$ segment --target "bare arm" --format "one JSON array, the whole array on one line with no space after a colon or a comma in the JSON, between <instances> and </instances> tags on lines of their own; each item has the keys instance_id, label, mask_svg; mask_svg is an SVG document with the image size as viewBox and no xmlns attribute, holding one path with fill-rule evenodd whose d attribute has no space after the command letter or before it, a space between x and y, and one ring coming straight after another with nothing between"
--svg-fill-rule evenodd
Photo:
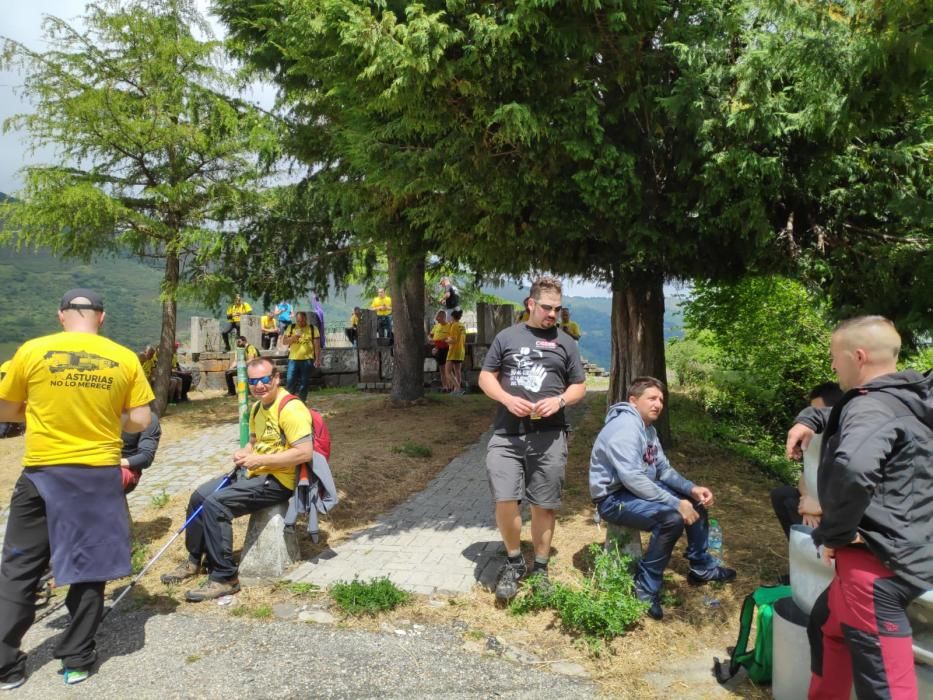
<instances>
[{"instance_id":1,"label":"bare arm","mask_svg":"<svg viewBox=\"0 0 933 700\"><path fill-rule=\"evenodd\" d=\"M585 383L570 384L563 394L559 396L545 398L540 400L534 405L534 409L537 414L546 417L557 413L560 409L560 399L563 398L566 406L572 405L579 402L584 398L586 391Z\"/></svg>"},{"instance_id":2,"label":"bare arm","mask_svg":"<svg viewBox=\"0 0 933 700\"><path fill-rule=\"evenodd\" d=\"M128 433L139 433L146 429L150 422L151 418L150 410L148 405L144 405L131 408L122 414L123 423L122 430Z\"/></svg>"},{"instance_id":3,"label":"bare arm","mask_svg":"<svg viewBox=\"0 0 933 700\"><path fill-rule=\"evenodd\" d=\"M0 421L18 423L25 422L25 402L13 402L5 400L0 400Z\"/></svg>"},{"instance_id":4,"label":"bare arm","mask_svg":"<svg viewBox=\"0 0 933 700\"><path fill-rule=\"evenodd\" d=\"M309 439L280 453L262 454L251 451L241 450L235 453L234 459L237 466L253 469L262 466L272 467L287 466L294 466L313 460L313 441Z\"/></svg>"}]
</instances>

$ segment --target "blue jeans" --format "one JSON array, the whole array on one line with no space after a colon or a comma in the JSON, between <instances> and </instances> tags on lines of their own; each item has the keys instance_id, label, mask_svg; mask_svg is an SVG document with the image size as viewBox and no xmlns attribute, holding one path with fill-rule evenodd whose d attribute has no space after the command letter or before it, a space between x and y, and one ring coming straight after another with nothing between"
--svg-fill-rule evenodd
<instances>
[{"instance_id":1,"label":"blue jeans","mask_svg":"<svg viewBox=\"0 0 933 700\"><path fill-rule=\"evenodd\" d=\"M694 571L704 572L719 564L707 551L709 526L707 510L688 496L676 493L664 484L657 482L658 487L680 499L690 500L701 517L691 525L687 526L678 510L668 504L640 499L624 489L612 493L599 504L598 511L601 518L611 523L644 531L652 532L649 545L637 567L636 576L636 587L653 599L657 599L663 583L663 574L678 539L685 529L687 534L687 547L685 555Z\"/></svg>"},{"instance_id":2,"label":"blue jeans","mask_svg":"<svg viewBox=\"0 0 933 700\"><path fill-rule=\"evenodd\" d=\"M377 316L377 336L381 338L392 338L392 315L386 315L384 316Z\"/></svg>"},{"instance_id":3,"label":"blue jeans","mask_svg":"<svg viewBox=\"0 0 933 700\"><path fill-rule=\"evenodd\" d=\"M313 366L313 360L290 360L288 362L286 380L286 387L289 393L296 395L300 398L302 402L306 402L310 386Z\"/></svg>"}]
</instances>

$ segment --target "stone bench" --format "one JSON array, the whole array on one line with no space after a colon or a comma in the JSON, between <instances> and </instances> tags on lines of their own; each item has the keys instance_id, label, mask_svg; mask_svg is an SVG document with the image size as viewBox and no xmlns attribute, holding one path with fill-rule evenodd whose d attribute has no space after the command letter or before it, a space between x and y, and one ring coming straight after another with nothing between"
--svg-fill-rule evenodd
<instances>
[{"instance_id":1,"label":"stone bench","mask_svg":"<svg viewBox=\"0 0 933 700\"><path fill-rule=\"evenodd\" d=\"M617 546L620 553L625 554L632 557L633 561L639 561L643 555L643 550L641 538L641 531L631 528L606 522L607 532L604 547L608 552L613 546Z\"/></svg>"},{"instance_id":2,"label":"stone bench","mask_svg":"<svg viewBox=\"0 0 933 700\"><path fill-rule=\"evenodd\" d=\"M279 579L300 557L297 531L293 528L285 529L285 517L288 507L288 501L264 509L251 514L244 543L239 568L239 575L244 578L263 579Z\"/></svg>"}]
</instances>

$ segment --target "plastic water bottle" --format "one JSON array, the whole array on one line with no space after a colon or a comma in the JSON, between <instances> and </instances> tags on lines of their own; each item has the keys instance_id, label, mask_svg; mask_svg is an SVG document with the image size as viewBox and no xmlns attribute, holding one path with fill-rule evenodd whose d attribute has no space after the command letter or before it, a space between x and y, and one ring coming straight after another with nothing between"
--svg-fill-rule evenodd
<instances>
[{"instance_id":1,"label":"plastic water bottle","mask_svg":"<svg viewBox=\"0 0 933 700\"><path fill-rule=\"evenodd\" d=\"M718 562L722 561L723 548L722 537L722 530L718 520L712 518L709 522L708 543L708 553L715 558Z\"/></svg>"}]
</instances>

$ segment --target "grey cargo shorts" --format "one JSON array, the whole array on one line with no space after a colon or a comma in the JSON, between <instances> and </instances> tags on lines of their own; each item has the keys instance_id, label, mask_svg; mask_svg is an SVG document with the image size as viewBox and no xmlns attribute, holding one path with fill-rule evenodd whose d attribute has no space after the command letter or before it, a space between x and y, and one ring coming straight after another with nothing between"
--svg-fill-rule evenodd
<instances>
[{"instance_id":1,"label":"grey cargo shorts","mask_svg":"<svg viewBox=\"0 0 933 700\"><path fill-rule=\"evenodd\" d=\"M567 457L567 441L565 430L548 430L528 433L523 435L493 435L489 440L486 459L487 476L494 501L519 501L526 499L530 504L547 509L556 509L560 507Z\"/></svg>"}]
</instances>

